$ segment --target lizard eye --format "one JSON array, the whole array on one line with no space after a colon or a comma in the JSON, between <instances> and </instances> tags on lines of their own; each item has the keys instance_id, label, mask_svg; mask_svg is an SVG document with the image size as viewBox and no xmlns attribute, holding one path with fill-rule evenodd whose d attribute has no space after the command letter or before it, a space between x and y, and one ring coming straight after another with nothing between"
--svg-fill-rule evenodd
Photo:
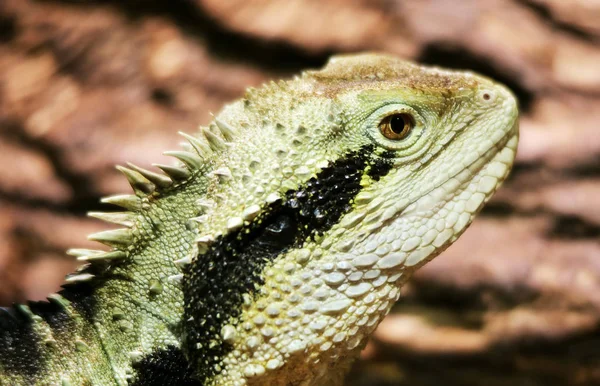
<instances>
[{"instance_id":1,"label":"lizard eye","mask_svg":"<svg viewBox=\"0 0 600 386\"><path fill-rule=\"evenodd\" d=\"M380 121L379 125L379 129L382 135L386 138L390 140L396 141L401 140L407 137L410 133L415 125L414 119L409 114L405 113L396 113L387 116Z\"/></svg>"},{"instance_id":2,"label":"lizard eye","mask_svg":"<svg viewBox=\"0 0 600 386\"><path fill-rule=\"evenodd\" d=\"M388 103L373 111L369 117L365 119L366 133L375 144L385 149L393 151L397 158L412 154L420 150L427 142L427 140L430 136L425 135L426 120L418 111L410 106L399 103Z\"/></svg>"}]
</instances>

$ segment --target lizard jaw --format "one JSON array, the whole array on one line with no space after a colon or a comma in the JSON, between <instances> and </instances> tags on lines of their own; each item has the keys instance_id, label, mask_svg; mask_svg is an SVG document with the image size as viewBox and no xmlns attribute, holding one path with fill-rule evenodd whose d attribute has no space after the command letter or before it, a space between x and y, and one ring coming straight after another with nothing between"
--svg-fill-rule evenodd
<instances>
[{"instance_id":1,"label":"lizard jaw","mask_svg":"<svg viewBox=\"0 0 600 386\"><path fill-rule=\"evenodd\" d=\"M402 216L432 216L433 211L441 218L446 218L446 229L440 232L434 240L428 245L423 245L407 256L404 266L413 272L441 253L466 231L475 217L508 176L515 157L518 144L518 122L515 118L511 128L505 136L498 141L476 160L466 167L462 171L430 191L411 204L402 212Z\"/></svg>"}]
</instances>

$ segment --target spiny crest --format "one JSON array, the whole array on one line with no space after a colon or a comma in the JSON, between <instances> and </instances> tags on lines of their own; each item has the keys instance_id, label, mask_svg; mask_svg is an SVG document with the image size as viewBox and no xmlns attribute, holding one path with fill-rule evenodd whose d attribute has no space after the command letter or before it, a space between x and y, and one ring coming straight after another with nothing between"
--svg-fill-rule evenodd
<instances>
[{"instance_id":1,"label":"spiny crest","mask_svg":"<svg viewBox=\"0 0 600 386\"><path fill-rule=\"evenodd\" d=\"M218 129L219 129L226 140L231 141L237 136L238 132L236 128L223 121L216 117L215 116L214 122Z\"/></svg>"},{"instance_id":2,"label":"spiny crest","mask_svg":"<svg viewBox=\"0 0 600 386\"><path fill-rule=\"evenodd\" d=\"M199 138L180 131L179 134L185 138L191 146L198 154L201 157L205 157L211 154L212 151L210 147L209 143L206 143Z\"/></svg>"},{"instance_id":3,"label":"spiny crest","mask_svg":"<svg viewBox=\"0 0 600 386\"><path fill-rule=\"evenodd\" d=\"M144 177L158 188L166 188L170 187L173 183L172 179L165 175L153 172L142 168L138 166L131 163L127 163L129 167L137 172Z\"/></svg>"},{"instance_id":4,"label":"spiny crest","mask_svg":"<svg viewBox=\"0 0 600 386\"><path fill-rule=\"evenodd\" d=\"M71 255L76 257L78 261L85 262L103 261L110 260L118 260L125 259L127 256L126 252L118 250L114 250L108 252L100 250L80 249L70 249L67 253Z\"/></svg>"},{"instance_id":5,"label":"spiny crest","mask_svg":"<svg viewBox=\"0 0 600 386\"><path fill-rule=\"evenodd\" d=\"M183 181L189 178L191 174L188 169L177 166L168 165L160 164L154 164L152 165L162 170L166 174L174 181Z\"/></svg>"},{"instance_id":6,"label":"spiny crest","mask_svg":"<svg viewBox=\"0 0 600 386\"><path fill-rule=\"evenodd\" d=\"M99 242L111 247L110 251L83 249L70 249L67 253L76 257L78 261L90 264L112 262L124 260L129 256L128 248L134 241L133 229L144 202L150 196L160 196L161 192L167 191L179 183L187 181L192 175L201 172L204 160L215 152L222 151L228 147L230 141L234 140L238 132L237 128L215 117L209 128L200 127L201 138L180 132L187 141L187 150L169 151L163 154L176 158L182 164L176 165L153 164L165 174L150 171L129 162L127 167L117 166L118 171L122 172L134 190L134 194L116 195L103 198L101 202L118 206L126 210L121 212L89 212L89 216L114 224L121 225L126 228L114 229L100 232L89 235L88 239ZM92 280L95 276L85 268L65 278L67 283L72 283ZM227 178L228 170L218 170L214 172L222 178ZM175 263L182 267L187 265L189 258L185 258Z\"/></svg>"},{"instance_id":7,"label":"spiny crest","mask_svg":"<svg viewBox=\"0 0 600 386\"><path fill-rule=\"evenodd\" d=\"M212 132L209 128L202 127L201 131L204 136L208 142L211 149L214 151L224 150L226 147L226 142L218 136Z\"/></svg>"},{"instance_id":8,"label":"spiny crest","mask_svg":"<svg viewBox=\"0 0 600 386\"><path fill-rule=\"evenodd\" d=\"M133 195L115 195L102 198L100 202L110 204L126 209L130 211L139 211L142 206L142 201L140 197Z\"/></svg>"},{"instance_id":9,"label":"spiny crest","mask_svg":"<svg viewBox=\"0 0 600 386\"><path fill-rule=\"evenodd\" d=\"M137 195L144 196L153 193L155 190L156 186L146 178L142 175L134 170L121 166L117 166L118 170L123 173L132 187Z\"/></svg>"},{"instance_id":10,"label":"spiny crest","mask_svg":"<svg viewBox=\"0 0 600 386\"><path fill-rule=\"evenodd\" d=\"M127 228L117 229L104 231L92 234L88 236L88 240L97 241L111 247L126 247L131 244L132 240L133 240L131 231Z\"/></svg>"},{"instance_id":11,"label":"spiny crest","mask_svg":"<svg viewBox=\"0 0 600 386\"><path fill-rule=\"evenodd\" d=\"M198 156L198 154L192 152L184 151L168 151L163 154L174 157L183 163L188 169L192 170L196 170L200 169L203 163L202 158Z\"/></svg>"},{"instance_id":12,"label":"spiny crest","mask_svg":"<svg viewBox=\"0 0 600 386\"><path fill-rule=\"evenodd\" d=\"M124 226L130 228L134 225L135 219L135 214L131 212L89 212L88 216L92 217L111 223Z\"/></svg>"}]
</instances>

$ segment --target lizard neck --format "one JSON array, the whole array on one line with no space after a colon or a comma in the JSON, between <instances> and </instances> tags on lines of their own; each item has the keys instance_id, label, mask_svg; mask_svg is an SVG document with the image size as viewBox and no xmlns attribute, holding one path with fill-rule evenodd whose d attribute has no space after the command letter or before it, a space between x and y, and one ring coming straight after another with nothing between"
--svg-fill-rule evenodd
<instances>
[{"instance_id":1,"label":"lizard neck","mask_svg":"<svg viewBox=\"0 0 600 386\"><path fill-rule=\"evenodd\" d=\"M50 302L31 303L27 306L18 306L7 315L0 315L0 384L23 384L34 383L71 385L93 383L99 385L157 385L166 383L193 384L186 359L180 349L181 319L183 312L183 295L180 286L181 270L175 262L188 254L198 231L188 223L190 218L198 215L198 210L194 203L200 193L192 188L196 177L192 176L185 182L163 191L147 195L113 197L106 201L125 206L128 212L100 214L95 215L127 226L126 229L106 231L90 237L113 247L111 252L83 250L71 250L79 259L90 264L68 278L63 290L49 297Z\"/></svg>"},{"instance_id":2,"label":"lizard neck","mask_svg":"<svg viewBox=\"0 0 600 386\"><path fill-rule=\"evenodd\" d=\"M127 258L111 266L107 272L102 274L103 283L96 287L92 295L99 306L93 309L93 317L100 340L104 336L111 337L104 346L117 377L127 378L132 385L161 384L165 382L187 382L192 376L181 348L180 339L182 334L183 298L181 287L182 271L179 262L186 261L197 237L197 227L189 220L199 215L199 209L195 202L204 193L198 181L202 176L193 176L184 183L152 195L141 197L130 232L130 244L123 248L127 251Z\"/></svg>"}]
</instances>

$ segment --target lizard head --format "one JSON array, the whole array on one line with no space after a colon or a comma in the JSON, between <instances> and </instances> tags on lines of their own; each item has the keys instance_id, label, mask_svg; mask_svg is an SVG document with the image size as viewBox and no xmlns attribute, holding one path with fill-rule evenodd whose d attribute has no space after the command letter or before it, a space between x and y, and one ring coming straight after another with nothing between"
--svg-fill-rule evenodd
<instances>
[{"instance_id":1,"label":"lizard head","mask_svg":"<svg viewBox=\"0 0 600 386\"><path fill-rule=\"evenodd\" d=\"M225 108L215 119L212 131L233 139L213 160L207 175L204 218L198 230L201 242L184 281L186 309L185 320L190 320L187 339L188 353L205 370L204 378L224 383L239 379L258 384L294 383L301 380L325 383L318 369L346 365L399 296L399 288L413 271L448 247L463 231L508 174L517 146L517 104L507 88L476 74L422 67L386 55L335 56L323 70L307 72L292 80L250 90L243 99Z\"/></svg>"},{"instance_id":2,"label":"lizard head","mask_svg":"<svg viewBox=\"0 0 600 386\"><path fill-rule=\"evenodd\" d=\"M314 80L315 92L333 99L339 125L344 128L344 147L370 149L373 162L365 169L373 178L363 178L361 191L354 198L352 214L344 219L353 223L347 229L352 231L353 254L362 255L378 251L378 256L387 258L388 264L401 263L405 269L419 266L439 254L467 228L474 216L507 176L515 155L518 137L518 111L516 99L506 87L480 75L420 66L391 56L366 54L334 57L323 70L306 73L305 78ZM386 175L378 176L376 168L383 169Z\"/></svg>"}]
</instances>

